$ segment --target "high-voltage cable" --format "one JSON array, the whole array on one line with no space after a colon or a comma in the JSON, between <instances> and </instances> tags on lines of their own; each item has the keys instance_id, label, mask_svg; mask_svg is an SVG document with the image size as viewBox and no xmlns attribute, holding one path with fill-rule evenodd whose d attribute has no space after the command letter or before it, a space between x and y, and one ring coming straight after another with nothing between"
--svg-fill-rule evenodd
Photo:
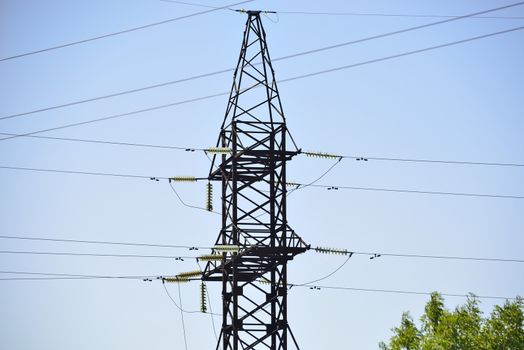
<instances>
[{"instance_id":1,"label":"high-voltage cable","mask_svg":"<svg viewBox=\"0 0 524 350\"><path fill-rule=\"evenodd\" d=\"M524 2L519 2L509 5L456 17L421 25L410 27L395 31L380 34L360 39L353 40L319 48L296 53L276 58L272 61L279 61L333 49L355 44L400 34L446 23L472 17L477 15L501 10L507 8L524 4ZM175 84L234 71L233 67L212 72L200 74L188 77L161 83L123 91L105 95L75 101L58 105L46 107L26 112L18 113L1 117L0 120L13 118L75 105L99 100L114 97L146 90ZM279 82L297 79L296 77ZM368 63L360 63L359 66Z\"/></svg>"},{"instance_id":2,"label":"high-voltage cable","mask_svg":"<svg viewBox=\"0 0 524 350\"><path fill-rule=\"evenodd\" d=\"M453 196L470 197L496 198L505 199L524 199L524 196L518 195L487 194L479 193L451 192L402 189L370 187L363 187L332 185L306 184L295 182L291 183L298 188L303 187L307 187L324 188L328 190L348 190L371 191L398 193L405 193L431 195ZM117 177L132 178L146 179L154 181L164 180L173 181L177 181L176 177L160 177L141 175L128 174L108 173L87 172L79 171L53 169L33 168L22 167L0 166L0 169L27 171L44 172L68 174ZM188 181L192 182L202 180L206 180L205 178L192 177L182 181ZM209 210L204 207L195 207L207 211Z\"/></svg>"},{"instance_id":3,"label":"high-voltage cable","mask_svg":"<svg viewBox=\"0 0 524 350\"><path fill-rule=\"evenodd\" d=\"M98 40L123 34L132 32L157 26L169 23L196 16L205 14L233 6L242 4L254 1L255 0L247 0L241 2L235 3L221 7L213 8L209 10L194 13L161 21L152 23L119 31L105 34L85 39L67 43L46 48L23 53L10 56L2 58L0 58L0 62L37 54L50 51Z\"/></svg>"},{"instance_id":4,"label":"high-voltage cable","mask_svg":"<svg viewBox=\"0 0 524 350\"><path fill-rule=\"evenodd\" d=\"M357 67L389 60L407 56L421 53L474 41L512 32L523 30L523 26L477 36L456 41L397 54L369 60L361 62L327 69L279 80L279 83L283 83L316 76ZM171 107L178 105L196 102L222 96L228 95L230 92L222 92L213 94L175 102L134 111L74 123L67 124L55 127L33 131L21 134L18 136L11 136L0 139L2 141L24 136L33 135L83 125L99 122L112 119L124 117L141 113ZM24 113L24 115L34 113Z\"/></svg>"},{"instance_id":5,"label":"high-voltage cable","mask_svg":"<svg viewBox=\"0 0 524 350\"><path fill-rule=\"evenodd\" d=\"M512 167L524 167L524 164L511 162L491 162L481 161L453 160L422 158L388 157L377 157L350 155L340 155L333 153L306 151L302 151L301 154L314 158L321 158L334 159L338 158L347 159L353 159L364 163L370 161L385 161L396 162L419 163L430 163L452 165L470 165L489 166ZM57 137L37 135L31 135L10 133L0 132L0 135L22 137L47 140L84 143L103 144L121 146L160 149L176 150L188 152L204 152L208 153L231 152L228 148L219 149L214 147L206 148L202 148L190 146L161 145L155 144L117 141L111 140L103 140L79 138Z\"/></svg>"}]
</instances>

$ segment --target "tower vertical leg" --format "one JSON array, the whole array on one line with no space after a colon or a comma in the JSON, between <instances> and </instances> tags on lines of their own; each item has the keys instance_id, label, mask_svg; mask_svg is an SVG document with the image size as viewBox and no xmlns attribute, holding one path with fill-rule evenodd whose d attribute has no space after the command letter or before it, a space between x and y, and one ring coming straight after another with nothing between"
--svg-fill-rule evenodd
<instances>
[{"instance_id":1,"label":"tower vertical leg","mask_svg":"<svg viewBox=\"0 0 524 350\"><path fill-rule=\"evenodd\" d=\"M288 345L287 292L287 262L310 248L288 225L286 211L286 163L298 153L298 149L291 151L286 149L287 127L261 21L259 12L249 11L241 50L217 146L230 150L228 155L214 156L209 177L209 181L220 181L222 185L222 227L216 242L214 253L222 253L222 261L208 261L202 278L207 281L222 281L223 312L221 337L216 349L230 350L265 349L286 350ZM297 341L289 331L295 345Z\"/></svg>"}]
</instances>

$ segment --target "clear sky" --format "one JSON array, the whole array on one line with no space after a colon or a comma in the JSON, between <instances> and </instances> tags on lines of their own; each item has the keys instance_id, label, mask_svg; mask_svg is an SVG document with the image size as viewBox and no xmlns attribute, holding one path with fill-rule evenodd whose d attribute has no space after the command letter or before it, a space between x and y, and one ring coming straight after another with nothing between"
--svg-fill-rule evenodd
<instances>
[{"instance_id":1,"label":"clear sky","mask_svg":"<svg viewBox=\"0 0 524 350\"><path fill-rule=\"evenodd\" d=\"M357 156L434 159L524 164L524 31L516 31L480 40L279 84L279 88L290 131L302 149ZM161 25L46 52L0 61L0 117L8 116L233 67L237 61L246 15L220 10ZM289 224L311 245L344 248L355 251L523 259L524 199L490 198L307 188L288 198ZM208 246L214 242L220 225L219 216L182 206L165 180L64 174L0 169L0 235L11 236ZM158 281L98 279L88 280L0 281L0 349L184 349L181 316ZM112 1L24 1L0 0L0 59L206 10L202 8L154 0ZM378 342L388 338L405 310L418 319L429 296L303 288L296 287L289 293L289 321L302 349L376 349ZM340 271L320 284L331 286L513 297L524 294L524 263L414 259L355 255ZM0 142L0 166L52 169L168 177L175 175L207 176L209 162L202 152L86 143L20 137ZM329 185L524 196L524 167L456 165L345 159L318 183ZM214 146L227 102L224 96L40 134L46 136L202 148ZM471 18L273 63L279 80L523 26L524 19ZM433 17L300 15L283 13L264 18L270 53L275 58L441 20ZM232 72L77 105L0 120L0 133L25 133L229 91ZM198 268L193 260L32 255L0 253L0 271L126 276L133 275L167 275ZM256 1L235 7L310 12L461 15L506 5L511 1L324 1ZM0 239L0 250L152 255L196 255L192 250L98 245ZM322 277L341 265L345 257L307 253L290 262L289 282L300 283ZM189 349L211 349L215 343L210 316L197 313L184 316ZM305 183L313 180L333 164L331 160L298 157L288 164L288 180ZM175 185L184 201L191 205L204 206L205 183ZM182 304L188 310L199 310L198 283L181 286ZM524 16L524 5L488 14L488 16ZM214 311L220 310L220 286L208 285ZM482 299L483 312L504 300ZM464 298L446 297L449 308L462 303ZM168 285L170 294L178 301L177 285ZM0 279L32 276L0 273ZM221 6L229 3L207 0L206 5ZM215 194L215 208L221 199Z\"/></svg>"}]
</instances>

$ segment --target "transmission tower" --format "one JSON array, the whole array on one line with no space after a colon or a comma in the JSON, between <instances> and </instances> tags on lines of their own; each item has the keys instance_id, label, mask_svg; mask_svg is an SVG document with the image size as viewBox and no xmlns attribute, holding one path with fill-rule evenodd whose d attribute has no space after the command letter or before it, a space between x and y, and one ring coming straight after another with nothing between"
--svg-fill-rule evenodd
<instances>
[{"instance_id":1,"label":"transmission tower","mask_svg":"<svg viewBox=\"0 0 524 350\"><path fill-rule=\"evenodd\" d=\"M288 131L267 46L259 11L245 11L248 16L238 63L234 75L234 79L216 149L220 154L214 154L208 180L221 182L222 226L213 251L216 259L207 262L202 277L204 281L222 281L222 326L219 340L216 348L225 350L252 349L288 349L288 333L295 347L299 348L287 321L287 263L297 255L306 251L310 247L288 226L286 212L286 165L299 151ZM288 137L294 145L294 151L286 150Z\"/></svg>"}]
</instances>

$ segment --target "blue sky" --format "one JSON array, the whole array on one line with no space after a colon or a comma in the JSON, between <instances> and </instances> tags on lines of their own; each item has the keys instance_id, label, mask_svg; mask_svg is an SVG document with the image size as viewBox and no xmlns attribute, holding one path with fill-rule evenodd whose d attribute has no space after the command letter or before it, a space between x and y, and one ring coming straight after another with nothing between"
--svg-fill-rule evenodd
<instances>
[{"instance_id":1,"label":"blue sky","mask_svg":"<svg viewBox=\"0 0 524 350\"><path fill-rule=\"evenodd\" d=\"M290 131L301 149L359 156L439 159L523 164L524 54L522 30L477 41L281 84L279 88ZM238 56L246 16L229 11L217 11L167 24L65 48L0 62L0 117L233 67ZM287 205L290 224L309 244L360 251L523 259L524 199L442 196L307 188L291 196ZM220 224L217 216L182 206L165 181L17 171L1 169L0 235L209 246L216 238ZM1 281L0 347L9 349L184 348L180 317L160 283L137 280L51 280L43 281ZM205 10L201 8L153 0L115 1L1 1L0 6L0 58L75 41ZM387 339L407 309L418 319L428 296L292 288L289 299L289 321L302 349L335 348L376 349L378 341ZM468 261L410 259L387 257L375 259L356 255L323 285L515 297L524 293L523 264ZM22 138L0 141L0 165L7 166L160 176L185 175L206 176L210 164L203 153ZM411 163L378 161L358 162L346 158L319 184L524 196L524 168ZM226 97L218 97L135 115L41 134L47 136L204 148L214 145L226 105ZM278 80L522 26L524 20L472 18L273 63ZM353 16L278 15L263 19L272 58L437 21L433 18ZM231 85L232 73L0 121L0 133L24 133L227 91ZM167 275L198 268L192 260L48 256L0 254L0 270L103 275ZM508 1L437 1L433 2L405 1L331 1L312 5L297 1L255 1L243 7L291 11L461 15L505 5ZM188 250L70 244L0 239L1 249L109 254L194 255ZM344 258L310 253L297 257L289 266L289 281L299 283L326 275L340 265ZM187 314L185 318L189 349L213 348L215 341L209 315ZM298 157L288 164L288 180L306 183L316 178L333 163L329 160ZM188 204L204 205L204 183L175 185ZM199 308L198 284L181 285L183 307L193 311ZM494 16L524 16L524 5L490 14ZM214 311L220 308L219 285L208 286ZM487 313L499 300L482 300L482 309ZM449 308L464 302L463 298L448 297ZM169 285L169 292L178 300L177 287ZM209 6L228 4L208 1Z\"/></svg>"}]
</instances>

